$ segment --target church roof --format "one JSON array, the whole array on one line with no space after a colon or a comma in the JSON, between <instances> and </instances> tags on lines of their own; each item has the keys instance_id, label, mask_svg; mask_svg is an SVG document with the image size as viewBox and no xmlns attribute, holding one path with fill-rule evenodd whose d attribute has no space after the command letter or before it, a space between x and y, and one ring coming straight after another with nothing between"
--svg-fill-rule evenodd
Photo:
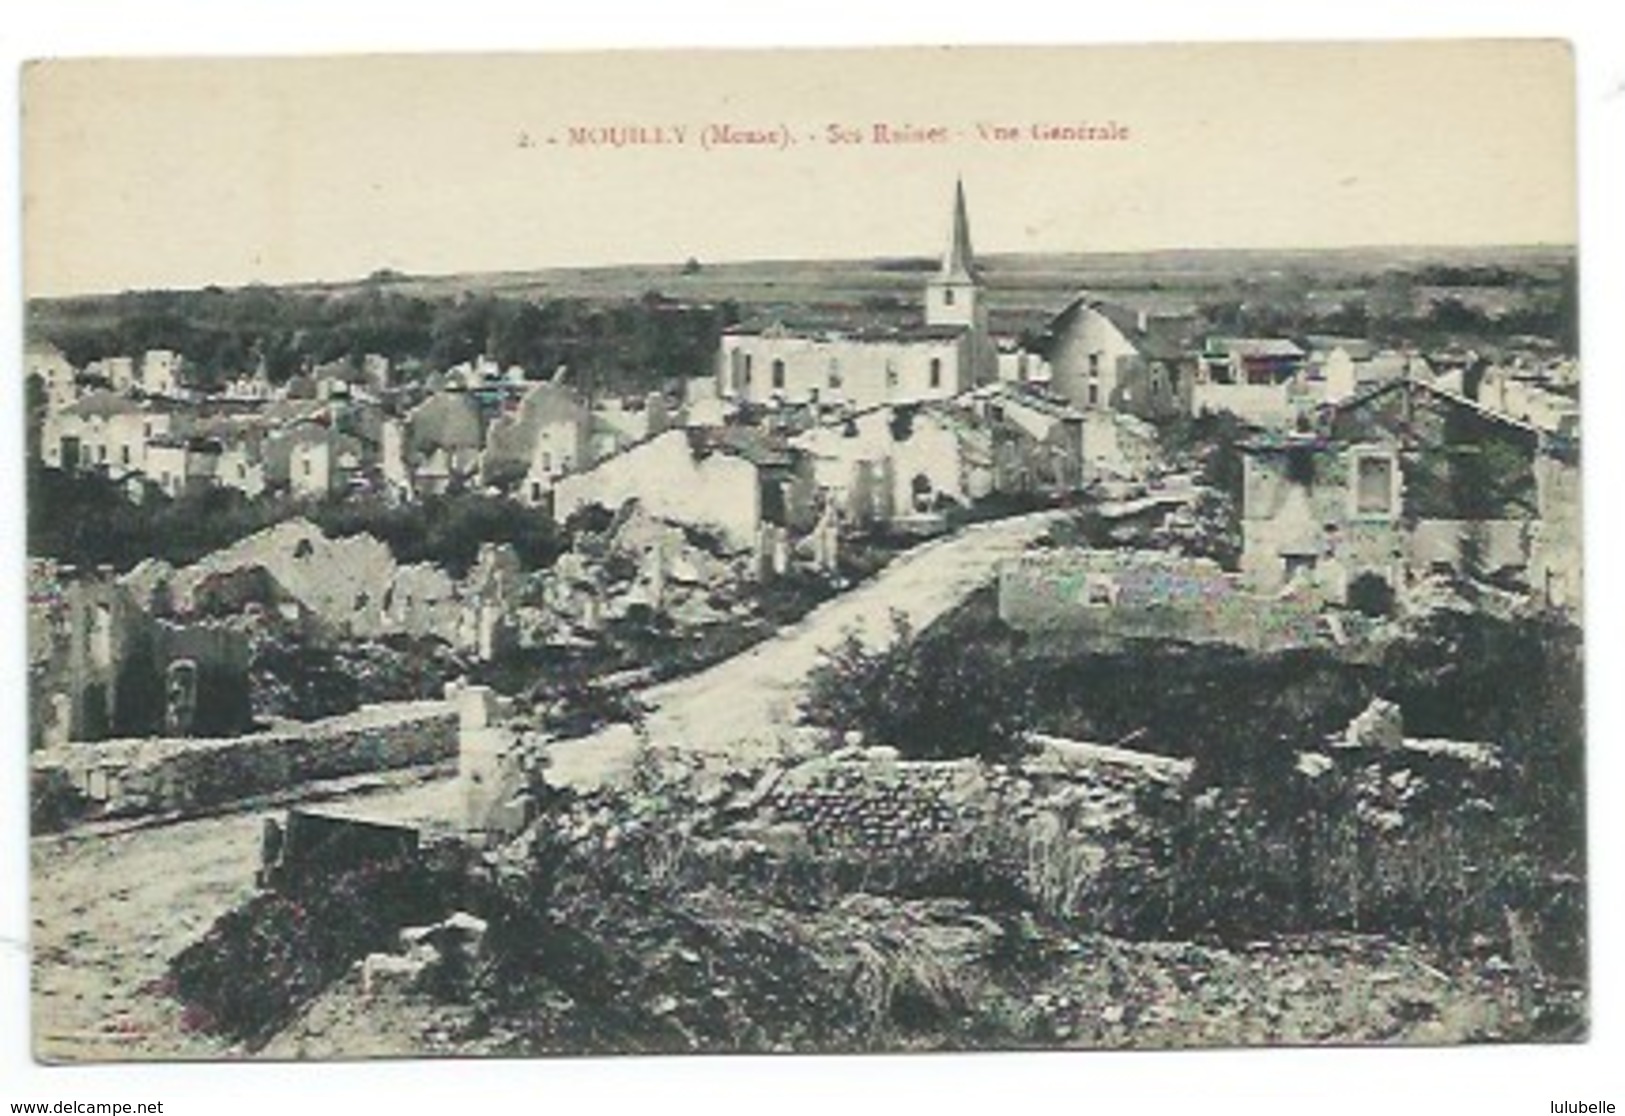
<instances>
[{"instance_id":1,"label":"church roof","mask_svg":"<svg viewBox=\"0 0 1625 1116\"><path fill-rule=\"evenodd\" d=\"M941 274L942 280L970 283L975 281L975 263L971 244L967 211L962 179L956 181L954 206L949 246L944 256Z\"/></svg>"},{"instance_id":2,"label":"church roof","mask_svg":"<svg viewBox=\"0 0 1625 1116\"><path fill-rule=\"evenodd\" d=\"M964 334L968 327L960 324L914 324L898 325L872 324L856 326L819 324L814 322L790 321L775 317L756 321L746 322L727 328L724 333L731 336L776 336L832 342L887 343L954 340Z\"/></svg>"}]
</instances>

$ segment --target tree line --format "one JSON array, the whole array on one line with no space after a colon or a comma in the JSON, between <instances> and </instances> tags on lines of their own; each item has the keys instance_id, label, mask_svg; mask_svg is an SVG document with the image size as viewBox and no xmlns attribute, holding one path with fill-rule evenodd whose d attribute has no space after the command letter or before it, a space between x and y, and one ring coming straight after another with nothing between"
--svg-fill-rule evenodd
<instances>
[{"instance_id":1,"label":"tree line","mask_svg":"<svg viewBox=\"0 0 1625 1116\"><path fill-rule=\"evenodd\" d=\"M658 387L666 379L708 374L722 330L740 320L734 303L692 305L672 300L653 290L636 299L597 301L575 298L540 300L484 294L426 297L370 281L353 290L312 292L256 285L234 290L143 291L34 303L29 308L29 337L55 344L76 367L104 357L168 348L181 353L200 387L210 388L261 368L276 384L316 365L376 353L388 358L408 380L485 354L505 367L518 364L539 377L565 364L590 388L607 392L636 392Z\"/></svg>"}]
</instances>

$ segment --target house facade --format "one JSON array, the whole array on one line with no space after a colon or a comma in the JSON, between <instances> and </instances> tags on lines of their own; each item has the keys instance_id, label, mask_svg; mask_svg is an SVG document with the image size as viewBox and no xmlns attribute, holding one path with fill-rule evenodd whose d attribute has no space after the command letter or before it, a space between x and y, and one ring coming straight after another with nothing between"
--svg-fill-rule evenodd
<instances>
[{"instance_id":1,"label":"house facade","mask_svg":"<svg viewBox=\"0 0 1625 1116\"><path fill-rule=\"evenodd\" d=\"M24 353L24 375L37 381L42 389L48 411L55 411L70 405L78 398L77 372L61 351L53 345L30 345Z\"/></svg>"},{"instance_id":2,"label":"house facade","mask_svg":"<svg viewBox=\"0 0 1625 1116\"><path fill-rule=\"evenodd\" d=\"M1085 295L1075 299L1050 322L1045 341L1051 390L1077 408L1093 411L1111 410L1150 419L1182 414L1189 410L1192 379L1189 350L1196 323L1188 317L1157 317Z\"/></svg>"},{"instance_id":3,"label":"house facade","mask_svg":"<svg viewBox=\"0 0 1625 1116\"><path fill-rule=\"evenodd\" d=\"M220 443L211 439L166 436L155 438L148 443L145 476L165 495L173 499L199 495L215 484L224 450Z\"/></svg>"},{"instance_id":4,"label":"house facade","mask_svg":"<svg viewBox=\"0 0 1625 1116\"><path fill-rule=\"evenodd\" d=\"M184 392L182 360L179 354L169 350L155 349L144 352L140 364L140 385L142 392L149 396L166 397L178 397Z\"/></svg>"}]
</instances>

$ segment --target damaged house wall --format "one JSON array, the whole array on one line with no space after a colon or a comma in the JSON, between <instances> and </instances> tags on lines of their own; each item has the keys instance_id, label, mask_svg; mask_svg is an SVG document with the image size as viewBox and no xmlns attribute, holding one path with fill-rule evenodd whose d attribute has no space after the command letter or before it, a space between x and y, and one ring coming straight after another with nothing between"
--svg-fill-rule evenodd
<instances>
[{"instance_id":1,"label":"damaged house wall","mask_svg":"<svg viewBox=\"0 0 1625 1116\"><path fill-rule=\"evenodd\" d=\"M756 464L725 451L695 449L686 430L671 430L602 463L588 471L560 478L554 489L553 517L561 523L582 507L595 504L612 510L636 498L652 516L718 531L733 548L742 550L752 546L764 517L760 472Z\"/></svg>"},{"instance_id":2,"label":"damaged house wall","mask_svg":"<svg viewBox=\"0 0 1625 1116\"><path fill-rule=\"evenodd\" d=\"M465 584L430 562L398 566L387 543L365 534L331 540L309 521L296 518L251 536L180 571L139 567L124 579L137 592L155 593L159 584L176 612L228 616L254 604L305 623L313 634L368 639L397 634L437 638L486 658L503 637L504 612L515 605L526 578L512 546L484 546Z\"/></svg>"},{"instance_id":3,"label":"damaged house wall","mask_svg":"<svg viewBox=\"0 0 1625 1116\"><path fill-rule=\"evenodd\" d=\"M1018 387L1001 385L976 391L970 403L971 413L987 425L991 462L991 490L1004 493L1061 492L1076 490L1084 481L1085 413L1066 404Z\"/></svg>"},{"instance_id":4,"label":"damaged house wall","mask_svg":"<svg viewBox=\"0 0 1625 1116\"><path fill-rule=\"evenodd\" d=\"M1375 443L1339 448L1308 443L1274 445L1252 444L1245 455L1241 570L1254 592L1278 593L1294 581L1311 586L1324 600L1346 601L1349 584L1363 576L1374 576L1392 587L1400 582L1404 554L1399 522L1400 463L1393 447ZM1357 473L1365 479L1358 492L1350 483Z\"/></svg>"},{"instance_id":5,"label":"damaged house wall","mask_svg":"<svg viewBox=\"0 0 1625 1116\"><path fill-rule=\"evenodd\" d=\"M1370 575L1397 589L1409 578L1445 568L1478 576L1524 577L1539 563L1540 499L1536 478L1540 444L1534 433L1481 412L1472 404L1407 381L1388 385L1322 415L1317 431L1257 438L1245 446L1242 571L1257 592L1277 592L1293 582L1310 584L1327 600L1343 604L1353 581Z\"/></svg>"},{"instance_id":6,"label":"damaged house wall","mask_svg":"<svg viewBox=\"0 0 1625 1116\"><path fill-rule=\"evenodd\" d=\"M495 417L487 429L481 472L484 483L505 486L525 477L528 484L527 470L536 473L535 479L549 485L552 479L591 465L589 454L592 414L573 388L558 383L544 382L530 386L513 412Z\"/></svg>"},{"instance_id":7,"label":"damaged house wall","mask_svg":"<svg viewBox=\"0 0 1625 1116\"><path fill-rule=\"evenodd\" d=\"M177 610L184 612L196 607L196 588L212 575L262 565L284 592L334 630L357 635L372 635L385 631L384 598L396 572L396 564L388 545L368 534L330 540L309 520L293 519L259 532L174 573L172 587Z\"/></svg>"},{"instance_id":8,"label":"damaged house wall","mask_svg":"<svg viewBox=\"0 0 1625 1116\"><path fill-rule=\"evenodd\" d=\"M1583 605L1583 528L1581 472L1577 451L1554 445L1550 452L1543 452L1534 463L1541 519L1537 525L1529 581L1554 606L1578 612Z\"/></svg>"},{"instance_id":9,"label":"damaged house wall","mask_svg":"<svg viewBox=\"0 0 1625 1116\"><path fill-rule=\"evenodd\" d=\"M67 580L45 612L55 614L31 628L38 699L31 721L34 746L103 739L111 736L168 731L178 734L243 732L249 725L248 644L244 633L211 621L182 623L154 617L131 589L104 571L83 579Z\"/></svg>"},{"instance_id":10,"label":"damaged house wall","mask_svg":"<svg viewBox=\"0 0 1625 1116\"><path fill-rule=\"evenodd\" d=\"M844 521L856 525L883 523L934 512L941 497L963 504L993 488L995 457L991 438L987 438L981 454L975 454L974 429L959 429L949 420L929 410L913 406L877 408L799 435L792 444L810 455L814 483L840 508ZM978 459L985 464L980 472L974 467Z\"/></svg>"}]
</instances>

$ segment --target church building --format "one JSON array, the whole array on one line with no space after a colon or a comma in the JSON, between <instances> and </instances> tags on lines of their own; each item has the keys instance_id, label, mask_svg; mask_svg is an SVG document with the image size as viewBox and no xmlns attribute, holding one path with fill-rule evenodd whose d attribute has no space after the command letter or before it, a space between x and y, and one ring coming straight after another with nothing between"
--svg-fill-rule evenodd
<instances>
[{"instance_id":1,"label":"church building","mask_svg":"<svg viewBox=\"0 0 1625 1116\"><path fill-rule=\"evenodd\" d=\"M997 353L988 332L988 310L972 250L963 182L956 184L949 242L941 266L926 284L924 323L900 327L818 328L776 320L760 328L734 327L723 335L719 357L719 386L722 397L753 403L842 404L860 410L883 405L947 399L997 377Z\"/></svg>"}]
</instances>

